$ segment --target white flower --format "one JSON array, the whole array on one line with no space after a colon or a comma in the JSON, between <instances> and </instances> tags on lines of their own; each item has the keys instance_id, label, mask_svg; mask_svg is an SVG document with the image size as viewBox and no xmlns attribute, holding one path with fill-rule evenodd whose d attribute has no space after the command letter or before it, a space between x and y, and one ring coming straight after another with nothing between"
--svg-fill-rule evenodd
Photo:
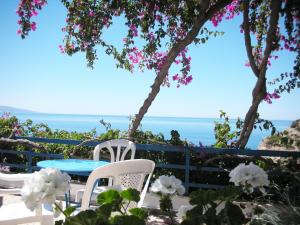
<instances>
[{"instance_id":1,"label":"white flower","mask_svg":"<svg viewBox=\"0 0 300 225\"><path fill-rule=\"evenodd\" d=\"M248 166L243 163L240 164L230 172L229 177L230 175L230 181L234 183L237 186L244 186L245 189L251 193L252 191L253 193L254 188L258 188L263 191L263 186L265 186L269 185L269 182L268 177L265 171L251 162Z\"/></svg>"},{"instance_id":2,"label":"white flower","mask_svg":"<svg viewBox=\"0 0 300 225\"><path fill-rule=\"evenodd\" d=\"M30 179L26 180L23 187L21 191L22 197L25 204L30 210L34 210L37 206L43 203L53 204L55 201L57 195L62 195L70 189L70 181L71 179L69 175L65 173L61 173L58 169L46 168L48 169L42 169L38 172L33 173Z\"/></svg>"},{"instance_id":3,"label":"white flower","mask_svg":"<svg viewBox=\"0 0 300 225\"><path fill-rule=\"evenodd\" d=\"M175 195L173 194L183 195L185 191L185 189L183 185L182 184L181 180L178 179L174 176L169 176L163 175L156 179L155 181L151 186L150 190L155 193L160 193L164 195Z\"/></svg>"},{"instance_id":4,"label":"white flower","mask_svg":"<svg viewBox=\"0 0 300 225\"><path fill-rule=\"evenodd\" d=\"M177 216L178 218L183 219L184 219L184 216L185 218L187 212L194 208L196 205L183 205L178 209Z\"/></svg>"}]
</instances>

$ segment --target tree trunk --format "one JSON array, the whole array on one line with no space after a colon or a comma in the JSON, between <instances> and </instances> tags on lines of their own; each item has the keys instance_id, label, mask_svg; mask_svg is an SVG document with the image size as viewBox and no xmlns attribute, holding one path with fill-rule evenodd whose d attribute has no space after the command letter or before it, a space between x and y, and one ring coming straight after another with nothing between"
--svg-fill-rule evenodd
<instances>
[{"instance_id":1,"label":"tree trunk","mask_svg":"<svg viewBox=\"0 0 300 225\"><path fill-rule=\"evenodd\" d=\"M252 93L252 104L249 109L246 115L244 122L243 127L236 145L237 148L245 148L253 129L255 123L258 107L260 103L264 98L266 94L266 80L267 64L270 56L273 49L273 42L276 35L276 31L279 17L279 13L281 6L282 1L278 0L271 0L271 11L269 23L269 27L267 32L266 41L266 46L264 51L263 58L259 66L255 64L254 57L252 51L251 39L250 35L249 22L249 1L244 1L243 3L244 11L243 16L244 36L247 53L251 68L257 78L257 81Z\"/></svg>"},{"instance_id":2,"label":"tree trunk","mask_svg":"<svg viewBox=\"0 0 300 225\"><path fill-rule=\"evenodd\" d=\"M169 52L166 57L166 62L158 74L152 86L151 85L151 90L148 96L139 110L138 114L136 114L133 122L129 131L129 138L132 139L134 133L137 129L141 121L159 92L161 86L163 82L166 78L170 67L176 58L178 54L194 41L203 25L218 11L226 6L232 2L232 0L220 0L214 5L208 9L209 1L201 1L202 7L202 12L195 20L194 27L190 30L185 38L175 43Z\"/></svg>"},{"instance_id":3,"label":"tree trunk","mask_svg":"<svg viewBox=\"0 0 300 225\"><path fill-rule=\"evenodd\" d=\"M236 144L237 149L238 148L245 148L246 145L252 132L255 122L256 116L260 102L263 100L266 93L266 81L264 77L262 79L258 79L252 93L252 104L249 109L246 115L244 122L243 128L240 134L239 139Z\"/></svg>"}]
</instances>

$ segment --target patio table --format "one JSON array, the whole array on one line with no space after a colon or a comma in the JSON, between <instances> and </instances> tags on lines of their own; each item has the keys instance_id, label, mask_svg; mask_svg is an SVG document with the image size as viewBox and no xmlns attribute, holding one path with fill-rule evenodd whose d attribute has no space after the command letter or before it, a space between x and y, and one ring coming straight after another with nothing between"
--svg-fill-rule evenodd
<instances>
[{"instance_id":1,"label":"patio table","mask_svg":"<svg viewBox=\"0 0 300 225\"><path fill-rule=\"evenodd\" d=\"M47 160L39 161L37 164L38 167L45 168L55 168L67 173L70 174L78 175L83 176L89 176L90 173L95 169L102 166L109 164L109 162L107 161L96 161L92 160L76 159L58 159L56 160ZM70 192L68 193L65 194L66 202L66 207L68 207L70 203Z\"/></svg>"},{"instance_id":2,"label":"patio table","mask_svg":"<svg viewBox=\"0 0 300 225\"><path fill-rule=\"evenodd\" d=\"M80 159L58 159L56 160L47 160L39 161L37 164L38 167L45 168L55 168L65 172L69 174L79 175L84 176L88 176L92 171L98 167L103 166L109 163L108 161L99 161Z\"/></svg>"}]
</instances>

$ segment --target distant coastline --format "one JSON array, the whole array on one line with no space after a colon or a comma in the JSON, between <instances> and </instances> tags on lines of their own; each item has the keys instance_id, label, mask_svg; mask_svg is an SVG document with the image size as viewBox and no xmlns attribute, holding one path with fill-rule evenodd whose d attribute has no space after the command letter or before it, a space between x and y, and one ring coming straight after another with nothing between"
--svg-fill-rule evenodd
<instances>
[{"instance_id":1,"label":"distant coastline","mask_svg":"<svg viewBox=\"0 0 300 225\"><path fill-rule=\"evenodd\" d=\"M38 112L30 110L13 107L7 106L0 106L0 111L1 113L8 112L13 114L14 113L41 113L39 112Z\"/></svg>"}]
</instances>

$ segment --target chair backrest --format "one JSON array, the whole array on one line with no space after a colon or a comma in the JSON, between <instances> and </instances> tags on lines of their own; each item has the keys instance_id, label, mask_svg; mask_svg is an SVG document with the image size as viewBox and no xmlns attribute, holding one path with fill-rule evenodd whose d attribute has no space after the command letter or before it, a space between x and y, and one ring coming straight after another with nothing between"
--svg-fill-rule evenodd
<instances>
[{"instance_id":1,"label":"chair backrest","mask_svg":"<svg viewBox=\"0 0 300 225\"><path fill-rule=\"evenodd\" d=\"M0 195L3 194L18 194L20 193L20 189L23 185L25 180L29 179L31 175L32 174L14 174L0 173Z\"/></svg>"},{"instance_id":2,"label":"chair backrest","mask_svg":"<svg viewBox=\"0 0 300 225\"><path fill-rule=\"evenodd\" d=\"M0 209L0 224L6 225L19 224L39 222L42 225L48 225L53 224L53 213L45 209L40 205L36 208L34 212L32 212L28 209L26 207L24 203L13 203L11 204L2 206ZM10 174L0 173L0 186L6 188L0 188L0 195L15 194L20 194L24 181L30 178L32 174Z\"/></svg>"},{"instance_id":3,"label":"chair backrest","mask_svg":"<svg viewBox=\"0 0 300 225\"><path fill-rule=\"evenodd\" d=\"M122 161L124 160L128 152L131 151L131 155L130 159L134 159L135 155L136 148L135 144L131 141L123 139L114 139L112 140L106 141L97 145L94 150L93 155L93 159L97 161L98 160L100 160L100 153L102 149L108 149L110 154L111 162L115 162ZM115 156L114 149L112 148L116 148L116 154ZM124 149L123 152L122 151L121 153L122 149Z\"/></svg>"},{"instance_id":4,"label":"chair backrest","mask_svg":"<svg viewBox=\"0 0 300 225\"><path fill-rule=\"evenodd\" d=\"M95 185L98 179L103 178L112 178L113 185L117 185L123 188L134 188L138 190L138 191L142 191L140 196L140 200L137 206L141 207L146 194L153 171L155 167L155 163L153 161L145 159L136 159L134 160L128 160L111 163L96 169L89 175L86 185L86 188L82 198L81 211L85 210L89 208L90 199ZM148 174L148 177L143 189L143 184L145 179Z\"/></svg>"}]
</instances>

